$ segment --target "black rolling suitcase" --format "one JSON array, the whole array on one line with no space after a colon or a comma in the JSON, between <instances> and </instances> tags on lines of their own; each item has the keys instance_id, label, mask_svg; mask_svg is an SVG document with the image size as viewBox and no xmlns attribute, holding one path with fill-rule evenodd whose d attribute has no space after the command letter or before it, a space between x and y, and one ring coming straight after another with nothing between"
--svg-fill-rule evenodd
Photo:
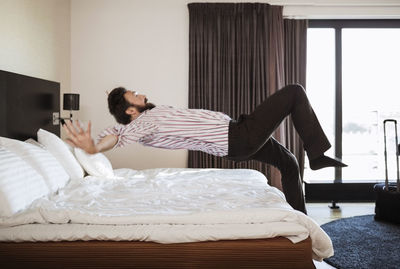
<instances>
[{"instance_id":1,"label":"black rolling suitcase","mask_svg":"<svg viewBox=\"0 0 400 269\"><path fill-rule=\"evenodd\" d=\"M374 187L375 197L376 197L375 214L375 220L381 220L388 221L400 224L400 187L399 164L399 157L400 151L398 142L397 129L397 121L393 119L385 119L384 122L384 143L385 147L384 151L385 159L385 183L376 184ZM386 131L386 123L393 122L395 129L396 153L397 179L396 183L389 183L388 177L387 158Z\"/></svg>"}]
</instances>

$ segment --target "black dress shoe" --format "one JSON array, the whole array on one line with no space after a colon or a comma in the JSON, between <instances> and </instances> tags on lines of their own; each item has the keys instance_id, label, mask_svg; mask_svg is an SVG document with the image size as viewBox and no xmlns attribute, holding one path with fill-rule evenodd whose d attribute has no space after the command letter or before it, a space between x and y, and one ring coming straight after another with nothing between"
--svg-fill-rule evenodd
<instances>
[{"instance_id":1,"label":"black dress shoe","mask_svg":"<svg viewBox=\"0 0 400 269\"><path fill-rule=\"evenodd\" d=\"M340 159L336 158L333 158L323 155L309 161L310 167L313 170L317 170L328 167L347 167L347 165L343 163Z\"/></svg>"}]
</instances>

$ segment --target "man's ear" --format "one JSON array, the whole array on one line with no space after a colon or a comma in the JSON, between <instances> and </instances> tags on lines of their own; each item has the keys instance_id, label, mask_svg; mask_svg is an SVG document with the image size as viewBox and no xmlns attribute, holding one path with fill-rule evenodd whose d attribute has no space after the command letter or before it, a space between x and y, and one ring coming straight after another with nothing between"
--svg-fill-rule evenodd
<instances>
[{"instance_id":1,"label":"man's ear","mask_svg":"<svg viewBox=\"0 0 400 269\"><path fill-rule=\"evenodd\" d=\"M140 114L140 112L135 107L131 106L132 107L127 108L125 111L126 114L130 115L132 119L133 119L139 116Z\"/></svg>"}]
</instances>

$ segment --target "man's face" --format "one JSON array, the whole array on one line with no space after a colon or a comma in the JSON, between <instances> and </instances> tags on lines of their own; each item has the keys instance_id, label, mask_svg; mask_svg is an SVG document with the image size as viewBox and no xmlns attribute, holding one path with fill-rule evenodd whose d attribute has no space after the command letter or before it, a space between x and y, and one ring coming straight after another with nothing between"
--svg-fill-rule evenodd
<instances>
[{"instance_id":1,"label":"man's face","mask_svg":"<svg viewBox=\"0 0 400 269\"><path fill-rule=\"evenodd\" d=\"M134 106L140 108L144 108L148 100L147 99L145 95L141 95L136 92L137 91L131 91L129 90L125 92L124 95L125 100Z\"/></svg>"}]
</instances>

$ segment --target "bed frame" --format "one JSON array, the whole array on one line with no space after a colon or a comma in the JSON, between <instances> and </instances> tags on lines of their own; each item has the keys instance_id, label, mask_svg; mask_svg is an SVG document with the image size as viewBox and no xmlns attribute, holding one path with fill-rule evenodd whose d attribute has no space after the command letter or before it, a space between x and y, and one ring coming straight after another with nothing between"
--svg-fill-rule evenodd
<instances>
[{"instance_id":1,"label":"bed frame","mask_svg":"<svg viewBox=\"0 0 400 269\"><path fill-rule=\"evenodd\" d=\"M156 268L277 268L282 269L315 268L312 258L311 242L310 238L296 244L283 237L266 239L230 240L172 244L162 244L150 242L126 241L88 241L56 242L0 242L0 268ZM25 76L4 71L0 71L0 136L23 140L31 137L36 138L37 128L43 128L60 136L60 125L52 125L52 112L60 112L60 87L59 83Z\"/></svg>"},{"instance_id":2,"label":"bed frame","mask_svg":"<svg viewBox=\"0 0 400 269\"><path fill-rule=\"evenodd\" d=\"M315 268L311 258L311 238L295 244L291 243L288 239L281 237L276 238L244 240L221 241L171 244L161 244L149 242L123 242L103 241L43 242L5 243L0 243L0 263L2 268L74 268L78 267L91 268L274 268L278 269Z\"/></svg>"}]
</instances>

